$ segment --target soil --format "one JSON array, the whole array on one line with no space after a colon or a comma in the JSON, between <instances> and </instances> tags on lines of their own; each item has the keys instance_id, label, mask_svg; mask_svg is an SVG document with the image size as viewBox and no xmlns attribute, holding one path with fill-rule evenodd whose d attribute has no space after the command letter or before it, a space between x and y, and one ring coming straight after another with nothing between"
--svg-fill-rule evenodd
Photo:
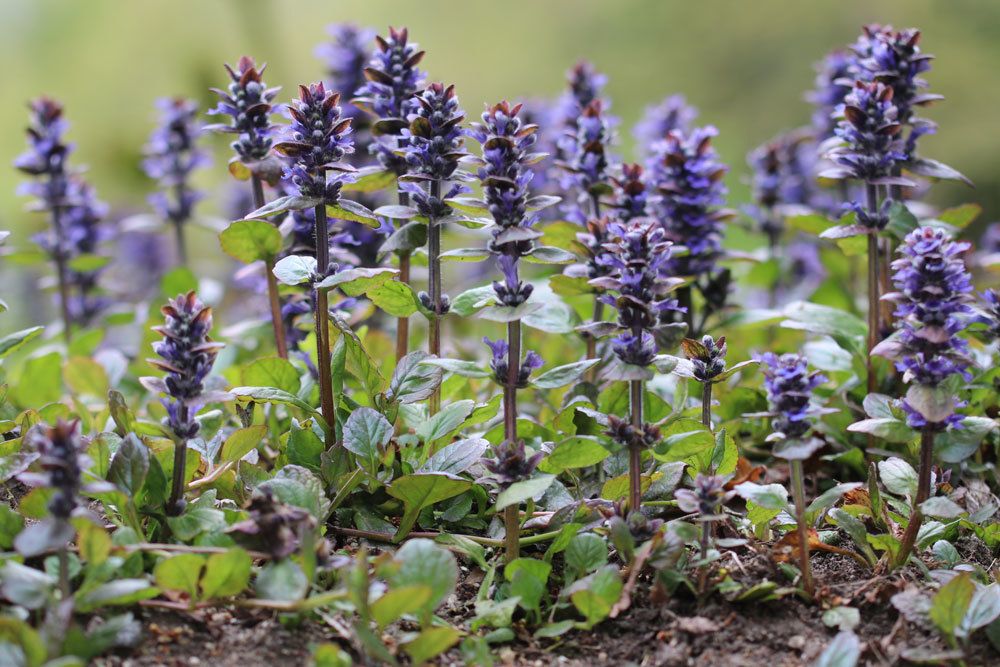
<instances>
[{"instance_id":1,"label":"soil","mask_svg":"<svg viewBox=\"0 0 1000 667\"><path fill-rule=\"evenodd\" d=\"M639 581L631 609L587 632L573 632L556 639L534 639L527 628L515 626L516 641L496 648L498 665L628 666L794 666L811 664L837 632L822 623L824 607L847 605L859 608L861 620L855 631L863 642L862 665L912 664L905 657L942 655L946 648L932 631L902 619L890 602L890 596L921 579L915 569L889 575L876 575L848 557L820 552L812 559L821 605L808 604L793 595L774 601L736 604L715 596L699 606L691 596L655 600L648 580ZM311 645L336 641L349 650L336 628L320 620L307 620L294 625L283 624L281 616L261 611L226 609L184 613L144 608L138 613L147 631L142 644L130 652L99 659L93 664L110 667L204 665L251 667L307 664ZM482 575L477 569L463 567L459 587L439 613L455 624L469 619ZM755 583L767 578L781 583L782 577L766 555L744 550L738 565L733 561L729 574L739 582ZM998 655L979 632L965 656L968 666L997 664ZM986 546L974 538L957 544L964 558L990 570L996 563ZM463 665L460 652L455 648L439 660L438 665ZM395 639L389 634L384 637L390 648Z\"/></svg>"}]
</instances>

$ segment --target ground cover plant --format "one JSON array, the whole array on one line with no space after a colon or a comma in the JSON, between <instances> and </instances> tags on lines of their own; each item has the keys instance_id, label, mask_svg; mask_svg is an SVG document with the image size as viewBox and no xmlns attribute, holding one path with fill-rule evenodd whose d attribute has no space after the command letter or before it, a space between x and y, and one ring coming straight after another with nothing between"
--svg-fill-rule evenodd
<instances>
[{"instance_id":1,"label":"ground cover plant","mask_svg":"<svg viewBox=\"0 0 1000 667\"><path fill-rule=\"evenodd\" d=\"M922 200L937 181L968 179L919 151L920 137L939 130L928 118L930 61L917 30L873 25L818 65L812 122L748 150L747 167L723 164L711 144L719 133L677 94L651 106L637 128L636 162L621 156L604 77L585 61L569 69L566 92L555 101L492 99L480 113L465 113L457 89L422 70L424 53L404 27L381 33L338 24L321 50L327 76L289 90L269 85L267 67L246 54L218 67L217 106L205 110L186 97L165 98L144 152L151 211L114 224L75 158L69 110L47 96L29 102L26 152L15 162L38 234L0 234L4 261L41 262L52 277L38 290L54 300L58 319L0 336L0 601L0 665L88 664L546 664L989 664L1000 659L998 451L1000 301L997 242L967 238L976 203L940 210ZM238 202L217 232L219 256L232 259L233 280L223 287L201 276L187 250L189 225L201 224L194 173L225 164ZM741 170L753 183L753 202L728 202L723 176ZM724 241L732 228L760 237L759 250L736 253ZM229 155L209 159L209 132L230 137Z\"/></svg>"}]
</instances>

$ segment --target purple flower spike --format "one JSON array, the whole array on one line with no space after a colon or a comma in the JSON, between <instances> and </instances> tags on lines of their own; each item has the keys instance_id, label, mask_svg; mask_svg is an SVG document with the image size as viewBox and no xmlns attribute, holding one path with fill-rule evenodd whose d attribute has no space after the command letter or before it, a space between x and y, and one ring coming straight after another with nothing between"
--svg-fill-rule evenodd
<instances>
[{"instance_id":1,"label":"purple flower spike","mask_svg":"<svg viewBox=\"0 0 1000 667\"><path fill-rule=\"evenodd\" d=\"M646 108L642 120L634 127L633 132L641 153L645 156L649 156L655 144L666 138L670 132L675 131L688 132L698 114L697 109L688 104L684 95L670 95L660 103Z\"/></svg>"},{"instance_id":2,"label":"purple flower spike","mask_svg":"<svg viewBox=\"0 0 1000 667\"><path fill-rule=\"evenodd\" d=\"M275 129L269 117L275 111L271 103L280 89L267 87L262 78L266 65L257 68L252 58L243 55L235 69L226 64L231 81L227 90L212 89L221 99L216 107L208 111L208 115L226 115L231 117L232 124L211 125L206 129L239 135L231 145L240 160L245 163L254 163L264 160L269 154Z\"/></svg>"},{"instance_id":3,"label":"purple flower spike","mask_svg":"<svg viewBox=\"0 0 1000 667\"><path fill-rule=\"evenodd\" d=\"M843 116L834 132L842 143L828 151L827 157L838 166L825 171L820 175L830 178L852 178L870 183L887 184L900 181L891 177L897 162L907 159L899 135L901 127L898 118L898 110L893 102L893 89L877 81L868 83L857 81L844 101Z\"/></svg>"},{"instance_id":4,"label":"purple flower spike","mask_svg":"<svg viewBox=\"0 0 1000 667\"><path fill-rule=\"evenodd\" d=\"M764 383L773 417L773 430L783 435L785 439L794 440L801 439L808 434L811 428L810 417L815 413L810 404L813 391L816 387L826 382L826 377L817 371L810 372L806 358L799 354L784 354L779 356L770 352L755 357L761 362L765 379Z\"/></svg>"},{"instance_id":5,"label":"purple flower spike","mask_svg":"<svg viewBox=\"0 0 1000 667\"><path fill-rule=\"evenodd\" d=\"M207 154L196 146L201 130L196 121L198 109L194 101L181 98L163 98L156 103L160 113L160 124L151 135L145 150L144 170L149 177L158 181L161 191L150 197L150 202L161 217L177 225L182 225L192 218L194 206L204 195L191 187L189 178L195 169L208 163Z\"/></svg>"},{"instance_id":6,"label":"purple flower spike","mask_svg":"<svg viewBox=\"0 0 1000 667\"><path fill-rule=\"evenodd\" d=\"M483 480L490 482L502 488L506 488L515 483L529 479L544 455L541 451L528 456L524 442L519 440L516 444L505 441L493 447L495 458L483 460L483 465L491 474Z\"/></svg>"},{"instance_id":7,"label":"purple flower spike","mask_svg":"<svg viewBox=\"0 0 1000 667\"><path fill-rule=\"evenodd\" d=\"M343 100L343 114L355 120L353 126L356 130L364 115L361 109L350 101L366 86L365 69L372 56L371 44L375 37L374 31L349 23L328 25L329 41L318 46L315 51L315 55L326 63L328 82L330 89L341 93Z\"/></svg>"},{"instance_id":8,"label":"purple flower spike","mask_svg":"<svg viewBox=\"0 0 1000 667\"><path fill-rule=\"evenodd\" d=\"M981 296L985 307L986 319L989 335L994 339L1000 338L1000 293L995 289L991 289L984 292Z\"/></svg>"},{"instance_id":9,"label":"purple flower spike","mask_svg":"<svg viewBox=\"0 0 1000 667\"><path fill-rule=\"evenodd\" d=\"M812 118L812 125L815 139L819 144L833 136L837 125L836 115L851 87L850 82L854 79L851 75L852 57L846 51L833 51L815 66L817 73L813 90L807 94L806 99L814 105L815 109Z\"/></svg>"},{"instance_id":10,"label":"purple flower spike","mask_svg":"<svg viewBox=\"0 0 1000 667\"><path fill-rule=\"evenodd\" d=\"M509 369L508 358L509 347L507 341L502 338L492 342L488 337L484 337L483 342L490 348L492 355L490 362L490 366L494 374L494 380L500 385L505 387L508 383L508 373ZM518 377L515 385L518 389L527 387L530 376L533 371L543 366L544 361L535 351L528 351L518 368Z\"/></svg>"}]
</instances>

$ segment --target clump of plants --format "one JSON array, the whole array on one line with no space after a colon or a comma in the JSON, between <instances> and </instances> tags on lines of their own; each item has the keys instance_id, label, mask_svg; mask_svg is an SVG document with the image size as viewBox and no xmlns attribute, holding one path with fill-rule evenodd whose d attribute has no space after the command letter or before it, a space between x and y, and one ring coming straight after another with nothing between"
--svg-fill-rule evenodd
<instances>
[{"instance_id":1,"label":"clump of plants","mask_svg":"<svg viewBox=\"0 0 1000 667\"><path fill-rule=\"evenodd\" d=\"M993 561L999 548L997 279L968 239L977 204L942 209L919 199L937 179L965 180L960 172L917 153L917 140L935 126L916 112L938 96L924 92L930 62L915 31L868 25L856 43L822 61L809 123L750 150L753 202L730 208L714 125L693 126L697 112L676 94L651 107L635 129L636 154L623 157L603 75L584 62L569 70L567 90L555 101L495 102L468 124L455 86L428 82L423 54L404 27L382 34L343 24L320 50L327 79L302 86L285 107L252 57L239 57L207 125L187 97L166 97L143 154L157 226L178 252L148 301L129 298L109 260L122 251L111 216L72 162L65 109L47 96L29 104L28 149L14 165L29 178L21 190L45 219L34 235L0 233L6 255L49 262L55 277L30 298L51 302L56 318L0 337L0 599L0 654L12 665L74 664L142 642L142 614L151 609L185 616L226 607L253 621L277 615L289 628L321 623L338 637L313 648L315 664L425 663L440 657L488 666L501 647L531 640L557 647L601 624L630 624L634 606L660 606L673 634L723 632L702 610L720 604L733 619L753 604L786 605L831 627L829 644L799 658L840 665L882 659L889 645L862 641L862 616L890 601L901 623L933 633L902 657L958 661L1000 645L1000 595ZM204 129L231 135L228 170L243 197L212 248L192 248L188 234L203 196L190 179L209 164ZM202 264L212 254L242 263L221 290ZM735 224L750 230L759 250L736 252L725 237ZM25 317L18 304L0 302L0 318ZM849 567L862 573L847 583L832 575Z\"/></svg>"}]
</instances>

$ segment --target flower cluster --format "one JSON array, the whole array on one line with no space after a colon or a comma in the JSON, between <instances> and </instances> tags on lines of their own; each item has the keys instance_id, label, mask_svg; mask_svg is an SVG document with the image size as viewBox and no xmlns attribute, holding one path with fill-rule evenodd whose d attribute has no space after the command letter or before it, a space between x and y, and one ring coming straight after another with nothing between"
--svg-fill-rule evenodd
<instances>
[{"instance_id":1,"label":"flower cluster","mask_svg":"<svg viewBox=\"0 0 1000 667\"><path fill-rule=\"evenodd\" d=\"M492 342L488 337L484 337L483 341L490 349L492 354L490 364L496 382L502 386L507 386L509 369L508 360L509 346L507 340L501 339ZM518 367L518 376L515 383L516 388L525 388L532 372L543 366L544 360L534 351L528 351Z\"/></svg>"},{"instance_id":2,"label":"flower cluster","mask_svg":"<svg viewBox=\"0 0 1000 667\"><path fill-rule=\"evenodd\" d=\"M895 30L890 26L869 25L864 27L863 33L851 48L855 55L851 73L858 79L879 81L893 89L893 102L896 107L899 123L912 127L905 146L906 157L912 156L917 140L921 135L933 133L937 127L932 122L915 116L915 108L943 98L939 95L923 93L928 84L920 75L930 69L933 56L923 53L919 47L920 31L913 29Z\"/></svg>"},{"instance_id":3,"label":"flower cluster","mask_svg":"<svg viewBox=\"0 0 1000 667\"><path fill-rule=\"evenodd\" d=\"M725 479L719 476L704 475L700 473L694 478L694 489L680 489L675 491L674 495L680 509L685 512L698 514L698 521L712 521L720 519L721 510L724 503L732 496L733 492L725 490Z\"/></svg>"},{"instance_id":4,"label":"flower cluster","mask_svg":"<svg viewBox=\"0 0 1000 667\"><path fill-rule=\"evenodd\" d=\"M828 151L827 156L837 167L823 171L821 176L838 179L850 178L877 184L891 184L898 180L891 177L894 166L906 157L899 136L901 126L898 120L898 111L893 102L893 89L879 82L867 82L857 81L844 100L843 115L834 132L841 143Z\"/></svg>"},{"instance_id":5,"label":"flower cluster","mask_svg":"<svg viewBox=\"0 0 1000 667\"><path fill-rule=\"evenodd\" d=\"M374 32L350 23L328 25L327 31L331 39L318 46L314 54L326 64L329 89L340 92L343 98L343 115L354 120L353 127L357 132L365 114L351 100L366 84L365 69L372 56L371 43L375 36Z\"/></svg>"},{"instance_id":6,"label":"flower cluster","mask_svg":"<svg viewBox=\"0 0 1000 667\"><path fill-rule=\"evenodd\" d=\"M648 213L647 209L649 197L641 165L635 164L623 164L621 168L621 176L612 178L614 193L614 206L617 219L624 223L636 218L646 217Z\"/></svg>"},{"instance_id":7,"label":"flower cluster","mask_svg":"<svg viewBox=\"0 0 1000 667\"><path fill-rule=\"evenodd\" d=\"M599 100L602 91L607 82L607 77L596 71L592 64L586 61L580 61L567 72L567 88L556 102L554 114L555 123L570 131L566 134L566 139L571 139L577 124L577 120L584 109L595 100ZM567 142L559 141L570 155L575 144L571 141Z\"/></svg>"},{"instance_id":8,"label":"flower cluster","mask_svg":"<svg viewBox=\"0 0 1000 667\"><path fill-rule=\"evenodd\" d=\"M837 114L851 88L849 81L853 80L851 74L853 59L847 52L838 50L828 54L816 66L816 76L813 90L807 93L806 99L815 106L812 118L812 125L815 141L820 143L832 137L837 126Z\"/></svg>"},{"instance_id":9,"label":"flower cluster","mask_svg":"<svg viewBox=\"0 0 1000 667\"><path fill-rule=\"evenodd\" d=\"M994 339L1000 339L1000 292L995 289L990 289L981 294L986 312L986 322L989 334Z\"/></svg>"},{"instance_id":10,"label":"flower cluster","mask_svg":"<svg viewBox=\"0 0 1000 667\"><path fill-rule=\"evenodd\" d=\"M245 163L255 163L264 160L269 154L275 129L269 116L275 111L271 103L280 89L267 87L262 77L267 65L257 68L252 58L243 55L239 61L236 69L225 65L231 79L227 91L213 89L220 99L216 107L208 111L208 115L229 115L232 119L232 125L223 124L209 125L206 129L239 135L231 145L240 160Z\"/></svg>"},{"instance_id":11,"label":"flower cluster","mask_svg":"<svg viewBox=\"0 0 1000 667\"><path fill-rule=\"evenodd\" d=\"M407 171L406 162L396 153L405 143L399 136L403 129L407 127L409 115L416 111L415 93L424 85L425 75L417 66L425 54L415 43L409 42L407 28L397 30L390 27L388 37L375 37L378 49L374 52L368 66L363 71L367 81L354 92L358 96L353 102L377 118L374 128L379 137L369 148L377 157L381 165L397 174L402 174Z\"/></svg>"},{"instance_id":12,"label":"flower cluster","mask_svg":"<svg viewBox=\"0 0 1000 667\"><path fill-rule=\"evenodd\" d=\"M477 174L483 188L484 198L495 225L489 247L491 252L498 255L498 264L504 276L504 283L494 282L494 290L500 303L505 306L516 307L525 302L532 292L532 286L520 280L518 273L518 260L530 252L539 233L531 228L538 216L528 212L529 186L534 174L528 166L537 156L530 151L537 141L536 126L524 124L519 115L520 105L511 106L508 102L502 102L488 109L482 116L483 123L474 125L470 135L483 145L483 156Z\"/></svg>"},{"instance_id":13,"label":"flower cluster","mask_svg":"<svg viewBox=\"0 0 1000 667\"><path fill-rule=\"evenodd\" d=\"M236 541L247 548L265 552L273 559L280 560L293 554L300 546L302 533L315 527L316 521L309 512L301 508L288 505L279 501L270 489L260 487L254 493L247 509L249 516L246 520L234 524L225 531Z\"/></svg>"},{"instance_id":14,"label":"flower cluster","mask_svg":"<svg viewBox=\"0 0 1000 667\"><path fill-rule=\"evenodd\" d=\"M204 382L210 371L217 355L223 344L211 341L209 335L212 325L212 311L191 292L170 300L162 309L165 319L165 324L152 329L163 336L163 340L153 344L153 351L162 358L147 360L154 366L167 373L161 385L157 382L154 388L167 394L173 399L165 403L169 413L165 423L178 438L186 441L198 434L199 424L193 417L203 403Z\"/></svg>"},{"instance_id":15,"label":"flower cluster","mask_svg":"<svg viewBox=\"0 0 1000 667\"><path fill-rule=\"evenodd\" d=\"M63 107L56 101L46 97L42 97L30 102L30 123L27 129L29 149L15 160L14 164L16 168L32 176L45 176L46 180L27 184L21 188L20 193L34 195L39 199L42 206L49 210L64 205L65 191L66 159L72 150L72 146L64 142L63 137L68 125L63 115Z\"/></svg>"},{"instance_id":16,"label":"flower cluster","mask_svg":"<svg viewBox=\"0 0 1000 667\"><path fill-rule=\"evenodd\" d=\"M463 148L463 132L460 126L464 116L453 85L447 87L440 82L431 84L414 98L418 105L409 117L409 128L403 130L405 145L403 149L409 177L417 180L432 181L444 181L451 178L458 167L459 159L465 155Z\"/></svg>"},{"instance_id":17,"label":"flower cluster","mask_svg":"<svg viewBox=\"0 0 1000 667\"><path fill-rule=\"evenodd\" d=\"M176 225L182 225L192 217L193 207L203 194L192 188L189 181L192 173L195 169L207 163L207 154L198 148L196 143L201 131L196 119L198 111L196 101L179 98L163 98L156 103L160 113L160 124L151 135L145 150L146 157L143 163L146 174L159 182L161 190L150 197L150 202L160 216Z\"/></svg>"},{"instance_id":18,"label":"flower cluster","mask_svg":"<svg viewBox=\"0 0 1000 667\"><path fill-rule=\"evenodd\" d=\"M652 203L654 213L664 228L670 241L686 246L690 254L672 261L672 270L675 275L699 276L711 273L721 252L722 224L728 213L715 207L723 203L726 190L722 179L728 168L720 163L710 141L718 131L713 127L694 128L690 133L671 131L664 140L655 145L647 166L650 185L658 191Z\"/></svg>"},{"instance_id":19,"label":"flower cluster","mask_svg":"<svg viewBox=\"0 0 1000 667\"><path fill-rule=\"evenodd\" d=\"M327 171L334 170L339 172L348 171L347 167L338 163L348 154L353 152L353 141L349 138L351 118L342 118L339 104L340 94L325 90L323 82L300 87L299 96L288 109L292 121L274 149L289 158L289 165L284 174L285 181L297 190L297 194L333 206L340 200L340 189L345 178L342 173L332 178L327 178Z\"/></svg>"},{"instance_id":20,"label":"flower cluster","mask_svg":"<svg viewBox=\"0 0 1000 667\"><path fill-rule=\"evenodd\" d=\"M748 156L747 161L752 170L752 194L754 205L748 212L758 223L764 233L775 238L783 229L781 222L782 207L805 205L821 210L830 210L833 204L814 187L815 156L807 134L800 131L793 131L779 136L755 148Z\"/></svg>"},{"instance_id":21,"label":"flower cluster","mask_svg":"<svg viewBox=\"0 0 1000 667\"><path fill-rule=\"evenodd\" d=\"M79 495L82 488L82 472L90 467L92 461L86 454L87 446L79 434L79 421L65 422L61 420L53 427L39 426L30 431L28 440L38 454L38 462L41 472L22 473L17 477L21 482L31 487L44 487L53 491L48 504L49 511L56 520L67 521L82 504Z\"/></svg>"},{"instance_id":22,"label":"flower cluster","mask_svg":"<svg viewBox=\"0 0 1000 667\"><path fill-rule=\"evenodd\" d=\"M567 187L576 187L582 196L595 197L607 183L609 162L607 151L612 139L612 131L605 115L602 99L595 99L585 106L576 120L574 135L575 144L571 159L566 162L569 178L566 183Z\"/></svg>"},{"instance_id":23,"label":"flower cluster","mask_svg":"<svg viewBox=\"0 0 1000 667\"><path fill-rule=\"evenodd\" d=\"M640 150L644 155L648 155L656 143L664 139L672 131L688 132L698 113L697 109L689 105L683 95L676 94L667 97L659 104L647 107L642 118L633 129L633 134Z\"/></svg>"},{"instance_id":24,"label":"flower cluster","mask_svg":"<svg viewBox=\"0 0 1000 667\"><path fill-rule=\"evenodd\" d=\"M764 384L768 397L770 412L774 419L772 425L775 433L787 440L799 440L808 434L811 428L810 417L816 412L811 406L812 391L827 380L819 371L809 372L807 359L803 355L790 353L779 355L768 352L757 357L761 363L765 379Z\"/></svg>"},{"instance_id":25,"label":"flower cluster","mask_svg":"<svg viewBox=\"0 0 1000 667\"><path fill-rule=\"evenodd\" d=\"M661 435L660 430L656 425L649 423L644 423L641 427L637 427L627 420L609 414L606 435L615 442L625 447L645 449L652 447L660 440Z\"/></svg>"},{"instance_id":26,"label":"flower cluster","mask_svg":"<svg viewBox=\"0 0 1000 667\"><path fill-rule=\"evenodd\" d=\"M900 331L898 341L887 341L872 352L885 354L897 359L896 366L906 382L933 387L956 375L968 378L967 343L956 334L965 327L964 316L971 312L971 278L962 257L970 247L968 243L954 241L946 231L931 227L921 227L908 234L898 251L900 256L892 263L893 281L897 291L883 297L897 304L895 313ZM961 418L953 414L942 420L925 414L910 401L903 401L908 423L915 428L954 423Z\"/></svg>"},{"instance_id":27,"label":"flower cluster","mask_svg":"<svg viewBox=\"0 0 1000 667\"><path fill-rule=\"evenodd\" d=\"M624 224L613 223L600 261L611 269L610 274L590 280L592 286L616 292L617 297L607 293L598 298L617 309L619 326L626 331L613 341L613 351L623 363L638 366L647 366L652 363L657 350L652 331L673 312L683 312L676 300L667 296L676 284L668 279L669 273L671 243L666 240L664 230L649 219L636 219Z\"/></svg>"},{"instance_id":28,"label":"flower cluster","mask_svg":"<svg viewBox=\"0 0 1000 667\"><path fill-rule=\"evenodd\" d=\"M725 371L726 367L725 359L727 352L726 340L724 336L717 340L709 335L704 335L700 341L689 339L682 340L682 347L688 359L692 362L694 378L702 383L710 382Z\"/></svg>"},{"instance_id":29,"label":"flower cluster","mask_svg":"<svg viewBox=\"0 0 1000 667\"><path fill-rule=\"evenodd\" d=\"M113 230L103 223L109 211L107 205L97 199L93 187L78 176L70 176L67 189L72 205L64 209L61 219L64 245L62 252L64 257L69 258L96 254L100 244L113 236ZM69 295L68 308L73 321L85 325L91 323L105 309L111 305L111 299L98 293L98 281L102 270L81 270L70 267L67 277L69 287L75 291Z\"/></svg>"},{"instance_id":30,"label":"flower cluster","mask_svg":"<svg viewBox=\"0 0 1000 667\"><path fill-rule=\"evenodd\" d=\"M506 488L515 483L529 479L534 472L539 462L545 456L541 451L528 456L524 441L519 441L515 443L505 441L493 447L495 458L483 460L483 465L491 474L482 480L494 483L502 488Z\"/></svg>"}]
</instances>

